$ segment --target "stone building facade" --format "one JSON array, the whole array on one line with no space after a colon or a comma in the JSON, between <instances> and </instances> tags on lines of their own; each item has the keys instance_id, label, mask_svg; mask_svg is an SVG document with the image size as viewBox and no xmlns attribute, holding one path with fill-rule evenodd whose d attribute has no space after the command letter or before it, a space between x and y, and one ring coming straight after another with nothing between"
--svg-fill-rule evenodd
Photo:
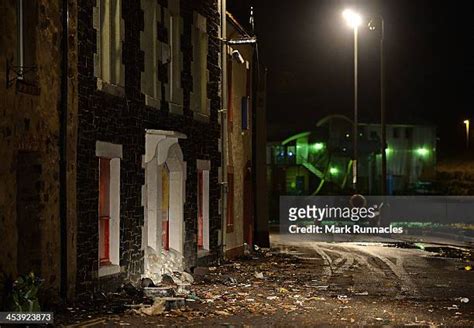
<instances>
[{"instance_id":1,"label":"stone building facade","mask_svg":"<svg viewBox=\"0 0 474 328\"><path fill-rule=\"evenodd\" d=\"M206 0L79 0L57 1L35 0L9 0L0 2L0 7L8 19L1 21L0 48L4 54L0 72L8 81L0 87L0 180L0 233L0 269L12 277L33 271L43 279L45 288L51 295L84 296L100 290L112 290L125 281L135 282L145 275L154 277L177 270L191 270L196 266L213 262L224 256L234 256L242 253L244 242L252 244L254 207L252 174L253 104L252 46L224 47L221 23L226 1ZM227 27L234 36L243 37L244 30L228 15ZM238 49L243 61L232 55ZM235 110L229 118L228 105ZM231 69L230 78L224 73Z\"/></svg>"},{"instance_id":2,"label":"stone building facade","mask_svg":"<svg viewBox=\"0 0 474 328\"><path fill-rule=\"evenodd\" d=\"M252 101L254 90L254 44L241 44L239 45L228 45L226 57L227 67L227 79L226 83L228 103L227 108L227 149L226 154L227 176L227 208L226 219L225 252L228 257L233 257L244 254L245 245L252 246L255 224L254 223L254 215L253 174L254 166L252 152L252 146L254 122L254 107ZM236 40L246 38L251 38L251 34L241 25L231 13L227 13L227 40Z\"/></svg>"},{"instance_id":3,"label":"stone building facade","mask_svg":"<svg viewBox=\"0 0 474 328\"><path fill-rule=\"evenodd\" d=\"M193 1L132 1L80 0L78 4L78 84L79 88L78 117L77 215L78 219L77 252L77 292L80 293L106 287L125 278L135 280L158 263L169 261L183 269L189 269L197 264L198 254L214 258L218 256L218 232L221 224L219 211L220 187L218 176L221 158L219 150L220 126L218 122L220 69L219 64L220 43L218 33L220 21L217 3L211 0ZM198 230L205 234L207 249L197 246ZM106 188L104 218L101 223L101 204L104 191L99 188ZM205 219L205 229L198 227L198 215L204 210Z\"/></svg>"},{"instance_id":4,"label":"stone building facade","mask_svg":"<svg viewBox=\"0 0 474 328\"><path fill-rule=\"evenodd\" d=\"M2 79L0 86L0 254L0 274L12 278L32 272L43 279L44 292L53 295L58 295L61 275L60 264L59 173L59 163L60 157L58 145L60 133L61 45L60 1L33 0L29 1L8 0L0 2L2 17L0 21L0 75ZM6 295L0 289L0 295Z\"/></svg>"}]
</instances>

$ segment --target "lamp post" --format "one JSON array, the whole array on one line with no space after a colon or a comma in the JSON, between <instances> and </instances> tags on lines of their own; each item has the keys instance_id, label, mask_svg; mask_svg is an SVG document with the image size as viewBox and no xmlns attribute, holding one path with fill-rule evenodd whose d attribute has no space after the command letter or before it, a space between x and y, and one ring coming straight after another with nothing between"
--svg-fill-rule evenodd
<instances>
[{"instance_id":1,"label":"lamp post","mask_svg":"<svg viewBox=\"0 0 474 328\"><path fill-rule=\"evenodd\" d=\"M466 149L469 149L470 135L469 137L470 130L469 128L470 124L470 120L464 120L463 124L464 123L466 127Z\"/></svg>"},{"instance_id":2,"label":"lamp post","mask_svg":"<svg viewBox=\"0 0 474 328\"><path fill-rule=\"evenodd\" d=\"M353 141L353 177L352 182L354 190L357 191L358 165L358 123L358 28L363 20L360 15L352 10L346 8L342 14L348 26L352 28L354 33L354 118Z\"/></svg>"},{"instance_id":3,"label":"lamp post","mask_svg":"<svg viewBox=\"0 0 474 328\"><path fill-rule=\"evenodd\" d=\"M387 152L386 135L386 126L385 103L385 70L384 47L384 31L385 33L384 18L380 15L378 16L380 23L380 107L381 129L381 169L382 173L381 182L381 190L382 194L386 194L387 188L386 189L387 169L387 157L386 150ZM377 29L372 19L368 24L369 30L373 31Z\"/></svg>"}]
</instances>

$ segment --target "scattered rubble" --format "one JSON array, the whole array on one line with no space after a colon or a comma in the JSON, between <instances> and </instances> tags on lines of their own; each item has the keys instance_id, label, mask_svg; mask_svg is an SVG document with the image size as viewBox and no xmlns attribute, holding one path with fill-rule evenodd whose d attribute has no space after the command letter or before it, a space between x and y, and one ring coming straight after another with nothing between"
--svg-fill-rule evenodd
<instances>
[{"instance_id":1,"label":"scattered rubble","mask_svg":"<svg viewBox=\"0 0 474 328\"><path fill-rule=\"evenodd\" d=\"M94 301L101 305L97 307L97 314L121 313L129 316L130 320L176 320L171 322L183 322L181 320L223 320L232 322L233 318L244 316L255 316L264 317L302 315L307 314L310 319L313 312L321 310L340 324L352 324L371 325L390 324L397 315L396 311L385 310L374 313L362 323L358 314L360 304L371 304L377 308L381 306L371 289L338 286L332 281L322 279L320 272L315 271L313 262L295 256L257 247L255 251L249 252L243 260L225 262L218 267L197 267L190 273L182 271L169 271L150 277L143 278L136 284L124 284L120 291L106 295L98 294L94 296ZM406 323L426 325L430 323L426 319L440 311L462 317L465 307L472 305L468 297L448 298L445 302L433 305L426 309L427 317L413 317ZM74 307L68 309L68 313L73 313L77 320L91 320L95 313ZM412 302L405 297L396 298L394 302L405 303ZM117 325L127 325L127 322L117 321Z\"/></svg>"}]
</instances>

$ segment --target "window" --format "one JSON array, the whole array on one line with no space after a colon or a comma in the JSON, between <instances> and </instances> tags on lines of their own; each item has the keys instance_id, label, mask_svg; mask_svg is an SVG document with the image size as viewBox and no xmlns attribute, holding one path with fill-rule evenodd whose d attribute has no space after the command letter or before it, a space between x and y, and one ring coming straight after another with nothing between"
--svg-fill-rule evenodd
<instances>
[{"instance_id":1,"label":"window","mask_svg":"<svg viewBox=\"0 0 474 328\"><path fill-rule=\"evenodd\" d=\"M17 8L17 33L16 64L19 68L18 79L28 83L33 83L36 79L36 32L38 17L37 0L17 0L16 4Z\"/></svg>"},{"instance_id":2,"label":"window","mask_svg":"<svg viewBox=\"0 0 474 328\"><path fill-rule=\"evenodd\" d=\"M412 127L409 127L405 128L405 138L407 139L411 139L413 135L413 129Z\"/></svg>"},{"instance_id":3,"label":"window","mask_svg":"<svg viewBox=\"0 0 474 328\"><path fill-rule=\"evenodd\" d=\"M209 177L210 161L197 160L197 180L198 184L197 197L198 208L197 241L198 251L207 251L210 249L209 244Z\"/></svg>"},{"instance_id":4,"label":"window","mask_svg":"<svg viewBox=\"0 0 474 328\"><path fill-rule=\"evenodd\" d=\"M181 85L182 62L183 58L181 48L182 26L183 22L180 16L180 0L168 0L167 24L169 45L168 74L168 100L170 104L170 112L173 113L182 114L183 100L183 91Z\"/></svg>"},{"instance_id":5,"label":"window","mask_svg":"<svg viewBox=\"0 0 474 328\"><path fill-rule=\"evenodd\" d=\"M118 92L122 93L118 89L109 87L110 85L117 86L124 86L124 66L122 63L122 43L124 39L124 25L122 17L122 0L97 0L97 7L94 8L94 26L97 30L97 53L94 59L94 64L95 76L98 77L98 88L105 89L113 93Z\"/></svg>"},{"instance_id":6,"label":"window","mask_svg":"<svg viewBox=\"0 0 474 328\"><path fill-rule=\"evenodd\" d=\"M246 68L246 96L241 98L241 120L242 130L247 130L251 127L249 127L250 115L250 97L251 93L250 88L251 81L250 72L250 67L248 62L246 62L247 67Z\"/></svg>"},{"instance_id":7,"label":"window","mask_svg":"<svg viewBox=\"0 0 474 328\"><path fill-rule=\"evenodd\" d=\"M242 97L241 102L241 116L242 116L241 120L242 130L248 130L249 128L249 106L250 98L246 96L247 97Z\"/></svg>"},{"instance_id":8,"label":"window","mask_svg":"<svg viewBox=\"0 0 474 328\"><path fill-rule=\"evenodd\" d=\"M99 158L99 254L100 266L111 264L110 259L110 159L104 158Z\"/></svg>"},{"instance_id":9,"label":"window","mask_svg":"<svg viewBox=\"0 0 474 328\"><path fill-rule=\"evenodd\" d=\"M99 271L99 276L103 276L120 272L120 180L120 160L122 157L122 146L104 142L96 141L96 155L98 158L99 181L98 210L98 226L99 242L98 249Z\"/></svg>"},{"instance_id":10,"label":"window","mask_svg":"<svg viewBox=\"0 0 474 328\"><path fill-rule=\"evenodd\" d=\"M393 128L393 138L397 139L398 138L400 137L400 128L396 127L397 128Z\"/></svg>"},{"instance_id":11,"label":"window","mask_svg":"<svg viewBox=\"0 0 474 328\"><path fill-rule=\"evenodd\" d=\"M142 0L141 2L144 15L144 30L140 32L140 47L144 54L144 71L141 76L141 90L145 95L145 99L146 105L160 108L161 92L161 84L158 78L159 55L162 48L158 40L158 29L157 27L160 21L161 13L161 7L158 5L156 0Z\"/></svg>"},{"instance_id":12,"label":"window","mask_svg":"<svg viewBox=\"0 0 474 328\"><path fill-rule=\"evenodd\" d=\"M198 119L203 119L207 120L209 116L210 106L210 102L207 96L207 85L209 78L209 72L207 69L208 41L206 18L194 12L194 23L192 29L192 37L193 59L192 65L193 87L191 98L191 107L194 112L194 117Z\"/></svg>"},{"instance_id":13,"label":"window","mask_svg":"<svg viewBox=\"0 0 474 328\"><path fill-rule=\"evenodd\" d=\"M227 92L228 100L227 108L227 112L228 130L231 131L233 130L233 64L232 57L228 57L227 66L227 88L228 88Z\"/></svg>"},{"instance_id":14,"label":"window","mask_svg":"<svg viewBox=\"0 0 474 328\"><path fill-rule=\"evenodd\" d=\"M229 232L233 232L234 224L234 176L232 167L228 167L227 182L227 216L226 214L227 220L227 227L226 231Z\"/></svg>"}]
</instances>

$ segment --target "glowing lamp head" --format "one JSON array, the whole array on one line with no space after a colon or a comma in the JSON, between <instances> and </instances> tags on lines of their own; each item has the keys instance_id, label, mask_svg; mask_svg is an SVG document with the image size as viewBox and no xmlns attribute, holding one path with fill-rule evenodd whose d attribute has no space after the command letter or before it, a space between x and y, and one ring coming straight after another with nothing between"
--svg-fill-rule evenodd
<instances>
[{"instance_id":1,"label":"glowing lamp head","mask_svg":"<svg viewBox=\"0 0 474 328\"><path fill-rule=\"evenodd\" d=\"M464 122L462 122L466 125L469 125L470 121L468 120L464 120Z\"/></svg>"},{"instance_id":2,"label":"glowing lamp head","mask_svg":"<svg viewBox=\"0 0 474 328\"><path fill-rule=\"evenodd\" d=\"M340 172L339 171L337 167L332 167L329 169L329 173L332 175L336 175Z\"/></svg>"},{"instance_id":3,"label":"glowing lamp head","mask_svg":"<svg viewBox=\"0 0 474 328\"><path fill-rule=\"evenodd\" d=\"M424 157L428 156L429 154L429 150L427 148L421 147L417 149L416 148L416 152L419 156Z\"/></svg>"},{"instance_id":4,"label":"glowing lamp head","mask_svg":"<svg viewBox=\"0 0 474 328\"><path fill-rule=\"evenodd\" d=\"M354 28L354 29L360 26L362 22L362 17L357 13L350 9L347 9L343 11L342 15L349 27Z\"/></svg>"},{"instance_id":5,"label":"glowing lamp head","mask_svg":"<svg viewBox=\"0 0 474 328\"><path fill-rule=\"evenodd\" d=\"M324 143L318 142L313 145L313 149L316 151L322 151L320 150L324 149Z\"/></svg>"}]
</instances>

